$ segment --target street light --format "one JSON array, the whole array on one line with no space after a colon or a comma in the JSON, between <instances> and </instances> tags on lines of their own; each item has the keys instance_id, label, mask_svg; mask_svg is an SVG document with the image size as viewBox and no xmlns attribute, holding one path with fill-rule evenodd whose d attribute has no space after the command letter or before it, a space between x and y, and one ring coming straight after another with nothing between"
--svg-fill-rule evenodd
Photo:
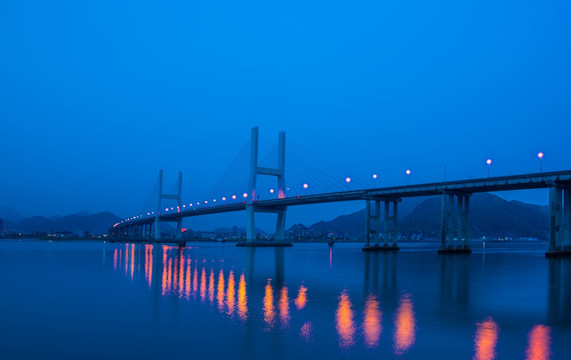
<instances>
[{"instance_id":1,"label":"street light","mask_svg":"<svg viewBox=\"0 0 571 360\"><path fill-rule=\"evenodd\" d=\"M539 159L540 170L540 174L542 171L542 159L544 155L543 152L539 152L537 155Z\"/></svg>"},{"instance_id":2,"label":"street light","mask_svg":"<svg viewBox=\"0 0 571 360\"><path fill-rule=\"evenodd\" d=\"M409 184L409 180L411 172L408 168L405 173L406 173L407 177L407 187Z\"/></svg>"},{"instance_id":3,"label":"street light","mask_svg":"<svg viewBox=\"0 0 571 360\"><path fill-rule=\"evenodd\" d=\"M351 179L350 177L346 177L345 181L346 181L348 188L348 190L350 190L349 183L350 185Z\"/></svg>"},{"instance_id":4,"label":"street light","mask_svg":"<svg viewBox=\"0 0 571 360\"><path fill-rule=\"evenodd\" d=\"M488 179L490 176L490 169L492 161L491 159L487 159L486 162L488 166Z\"/></svg>"},{"instance_id":5,"label":"street light","mask_svg":"<svg viewBox=\"0 0 571 360\"><path fill-rule=\"evenodd\" d=\"M305 190L305 195L307 195L307 191L308 185L309 184L305 183L304 182L303 187Z\"/></svg>"},{"instance_id":6,"label":"street light","mask_svg":"<svg viewBox=\"0 0 571 360\"><path fill-rule=\"evenodd\" d=\"M378 176L375 172L372 176L374 180L374 185L376 189L377 186L377 180Z\"/></svg>"}]
</instances>

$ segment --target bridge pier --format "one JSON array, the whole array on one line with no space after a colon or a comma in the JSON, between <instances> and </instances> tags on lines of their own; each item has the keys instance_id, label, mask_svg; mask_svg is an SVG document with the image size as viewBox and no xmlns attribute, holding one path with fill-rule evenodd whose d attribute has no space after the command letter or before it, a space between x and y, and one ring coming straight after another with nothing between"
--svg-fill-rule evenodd
<instances>
[{"instance_id":1,"label":"bridge pier","mask_svg":"<svg viewBox=\"0 0 571 360\"><path fill-rule=\"evenodd\" d=\"M439 254L454 253L471 253L469 242L469 202L470 194L462 193L455 194L454 193L442 194L441 211L441 246L438 252ZM456 221L456 244L454 241L454 235L453 222ZM457 198L456 209L454 205L455 196Z\"/></svg>"},{"instance_id":2,"label":"bridge pier","mask_svg":"<svg viewBox=\"0 0 571 360\"><path fill-rule=\"evenodd\" d=\"M571 187L558 184L549 188L549 249L545 257L571 257Z\"/></svg>"},{"instance_id":3,"label":"bridge pier","mask_svg":"<svg viewBox=\"0 0 571 360\"><path fill-rule=\"evenodd\" d=\"M375 210L374 214L371 214L371 199L366 199L366 224L365 245L362 251L368 252L375 251L398 251L397 240L398 210L398 202L400 202L400 198L376 198L375 200L374 198ZM384 225L383 232L383 246L380 246L380 205L381 201L384 201L384 217L383 221ZM373 234L374 240L374 245L370 246L371 233ZM391 202L392 204L392 216L390 213ZM374 226L370 226L373 221Z\"/></svg>"},{"instance_id":4,"label":"bridge pier","mask_svg":"<svg viewBox=\"0 0 571 360\"><path fill-rule=\"evenodd\" d=\"M258 166L258 145L259 131L258 127L253 127L251 133L250 174L248 188L246 210L246 218L247 222L246 231L247 238L246 242L239 242L236 246L256 247L260 246L262 247L275 246L279 247L286 246L292 246L291 242L287 242L285 230L287 206L267 207L262 207L257 205L256 190L257 175L263 175L276 176L278 185L278 198L282 199L286 197L285 190L285 132L280 132L278 142L278 151L277 168L268 168ZM257 238L255 224L255 212L267 212L277 214L276 229L274 237L274 241L258 241Z\"/></svg>"}]
</instances>

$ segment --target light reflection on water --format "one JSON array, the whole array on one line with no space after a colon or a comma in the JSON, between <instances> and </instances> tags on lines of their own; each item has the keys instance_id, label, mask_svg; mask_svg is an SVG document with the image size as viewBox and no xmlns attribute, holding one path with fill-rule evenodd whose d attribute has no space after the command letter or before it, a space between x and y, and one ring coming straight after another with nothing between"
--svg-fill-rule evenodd
<instances>
[{"instance_id":1,"label":"light reflection on water","mask_svg":"<svg viewBox=\"0 0 571 360\"><path fill-rule=\"evenodd\" d=\"M339 297L339 302L335 317L336 317L336 325L339 336L339 346L343 348L348 348L354 345L355 326L353 318L354 317L352 308L352 304L348 294L347 290L344 290Z\"/></svg>"},{"instance_id":2,"label":"light reflection on water","mask_svg":"<svg viewBox=\"0 0 571 360\"><path fill-rule=\"evenodd\" d=\"M435 258L426 261L434 271L428 276L419 274L425 269L406 259L410 254L374 254L363 257L359 251L348 255L342 250L335 254L336 263L330 263L332 249L322 249L325 270L313 277L297 271L283 250L257 251L266 255L256 260L255 252L245 252L232 248L225 248L225 255L213 250L145 244L122 244L113 247L108 256L111 261L108 266L127 284L140 282L145 292L167 301L170 308L174 302L200 306L189 310L199 323L206 311L231 324L220 330L221 337L233 327L245 329L244 342L248 339L247 334L261 332L263 337L252 335L250 344L279 339L287 343L285 354L303 350L315 354L318 349L332 345L339 353L330 350L329 357L336 358L346 353L359 358L369 353L389 358L425 359L430 344L443 339L459 344L455 354L441 353L438 358L472 358L476 360L490 360L504 357L497 354L511 353L513 357L529 360L559 359L563 350L554 353L554 336L570 329L566 318L570 291L563 281L570 267L562 261L540 263L549 285L542 284L547 301L539 310L513 311L518 319L523 315L530 318L515 336L511 318L494 308L501 305L478 288L470 280L478 277L478 266L485 270L481 258L439 257L433 254L424 254ZM397 265L396 259L409 265L410 271ZM240 256L247 259L245 263L232 259ZM296 349L297 343L310 347ZM456 320L458 315L465 316L465 320ZM349 261L343 256L352 256L354 260ZM203 336L211 336L206 329ZM530 284L526 281L522 289ZM421 275L422 281L415 280Z\"/></svg>"},{"instance_id":3,"label":"light reflection on water","mask_svg":"<svg viewBox=\"0 0 571 360\"><path fill-rule=\"evenodd\" d=\"M474 360L492 360L496 358L496 347L498 339L499 331L499 327L490 317L484 321L477 323L477 328L474 340L474 350L475 348Z\"/></svg>"}]
</instances>

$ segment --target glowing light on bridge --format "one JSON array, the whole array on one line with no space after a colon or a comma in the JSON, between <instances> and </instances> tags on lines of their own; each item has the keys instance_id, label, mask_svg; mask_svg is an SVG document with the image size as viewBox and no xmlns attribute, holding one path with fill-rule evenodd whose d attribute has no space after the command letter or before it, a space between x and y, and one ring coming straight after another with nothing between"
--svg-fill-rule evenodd
<instances>
[{"instance_id":1,"label":"glowing light on bridge","mask_svg":"<svg viewBox=\"0 0 571 360\"><path fill-rule=\"evenodd\" d=\"M235 200L237 198L236 195L232 195L232 199Z\"/></svg>"},{"instance_id":2,"label":"glowing light on bridge","mask_svg":"<svg viewBox=\"0 0 571 360\"><path fill-rule=\"evenodd\" d=\"M409 170L408 168L405 172L407 176L407 187L409 184L409 180L411 172L410 168Z\"/></svg>"},{"instance_id":3,"label":"glowing light on bridge","mask_svg":"<svg viewBox=\"0 0 571 360\"><path fill-rule=\"evenodd\" d=\"M489 318L484 321L476 324L477 328L474 340L474 345L475 353L473 359L476 360L492 360L496 358L496 347L498 339L499 329L498 325L490 318Z\"/></svg>"},{"instance_id":4,"label":"glowing light on bridge","mask_svg":"<svg viewBox=\"0 0 571 360\"><path fill-rule=\"evenodd\" d=\"M354 345L355 326L353 316L352 304L346 290L344 290L340 295L338 307L336 311L336 327L339 337L339 346L343 348L348 348Z\"/></svg>"},{"instance_id":5,"label":"glowing light on bridge","mask_svg":"<svg viewBox=\"0 0 571 360\"><path fill-rule=\"evenodd\" d=\"M270 193L274 194L272 193L274 193L274 189L270 189Z\"/></svg>"},{"instance_id":6,"label":"glowing light on bridge","mask_svg":"<svg viewBox=\"0 0 571 360\"><path fill-rule=\"evenodd\" d=\"M345 181L348 183L352 182L351 181L351 178L350 177L346 177Z\"/></svg>"},{"instance_id":7,"label":"glowing light on bridge","mask_svg":"<svg viewBox=\"0 0 571 360\"><path fill-rule=\"evenodd\" d=\"M394 350L395 354L400 355L407 351L415 342L416 332L416 324L412 301L409 294L405 294L401 298L394 323Z\"/></svg>"},{"instance_id":8,"label":"glowing light on bridge","mask_svg":"<svg viewBox=\"0 0 571 360\"><path fill-rule=\"evenodd\" d=\"M226 201L226 197L222 197L222 201Z\"/></svg>"},{"instance_id":9,"label":"glowing light on bridge","mask_svg":"<svg viewBox=\"0 0 571 360\"><path fill-rule=\"evenodd\" d=\"M216 199L211 200L214 202L216 202Z\"/></svg>"},{"instance_id":10,"label":"glowing light on bridge","mask_svg":"<svg viewBox=\"0 0 571 360\"><path fill-rule=\"evenodd\" d=\"M492 161L491 159L487 159L486 162L486 163L488 166L488 179L490 176L490 169Z\"/></svg>"},{"instance_id":11,"label":"glowing light on bridge","mask_svg":"<svg viewBox=\"0 0 571 360\"><path fill-rule=\"evenodd\" d=\"M246 198L248 197L248 194L247 193L243 193L243 197Z\"/></svg>"},{"instance_id":12,"label":"glowing light on bridge","mask_svg":"<svg viewBox=\"0 0 571 360\"><path fill-rule=\"evenodd\" d=\"M540 170L540 174L542 171L542 159L544 155L543 152L539 152L537 155L539 159Z\"/></svg>"},{"instance_id":13,"label":"glowing light on bridge","mask_svg":"<svg viewBox=\"0 0 571 360\"><path fill-rule=\"evenodd\" d=\"M203 202L206 204L209 202L206 200Z\"/></svg>"},{"instance_id":14,"label":"glowing light on bridge","mask_svg":"<svg viewBox=\"0 0 571 360\"><path fill-rule=\"evenodd\" d=\"M304 189L307 189L308 188L308 184L306 183L304 183L303 186Z\"/></svg>"},{"instance_id":15,"label":"glowing light on bridge","mask_svg":"<svg viewBox=\"0 0 571 360\"><path fill-rule=\"evenodd\" d=\"M528 335L528 346L526 350L526 360L547 360L551 358L551 330L549 326L539 324L534 326Z\"/></svg>"}]
</instances>

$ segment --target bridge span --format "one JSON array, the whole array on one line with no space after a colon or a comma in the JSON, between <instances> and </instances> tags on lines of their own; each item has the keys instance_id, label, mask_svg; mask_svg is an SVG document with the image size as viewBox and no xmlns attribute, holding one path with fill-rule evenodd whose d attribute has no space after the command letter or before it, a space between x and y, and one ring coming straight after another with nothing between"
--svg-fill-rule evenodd
<instances>
[{"instance_id":1,"label":"bridge span","mask_svg":"<svg viewBox=\"0 0 571 360\"><path fill-rule=\"evenodd\" d=\"M571 256L571 170L483 178L412 185L351 190L309 195L286 196L285 183L285 133L279 133L278 168L274 169L259 167L257 158L258 136L258 128L253 128L248 192L244 194L244 201L239 200L214 202L207 206L195 207L183 205L181 201L181 188L182 176L179 172L178 194L162 194L162 170L159 175L160 188L157 211L137 216L117 223L110 230L111 237L117 240L144 239L160 241L159 222L177 222L177 239L182 240L182 218L239 211L247 211L247 241L240 245L251 246L281 246L288 245L285 234L285 217L287 208L292 206L349 201L365 201L366 209L366 222L364 251L391 251L398 250L397 242L398 220L398 204L404 197L441 196L441 244L440 253L470 252L469 239L469 206L471 194L483 192L510 191L532 189L549 189L549 248L546 256ZM255 224L255 212L268 212L278 214L274 240L269 242L256 241ZM276 199L256 200L256 178L258 174L278 177L278 192ZM161 199L177 199L178 206L171 211L161 208ZM384 207L384 216L381 220L381 203Z\"/></svg>"}]
</instances>

